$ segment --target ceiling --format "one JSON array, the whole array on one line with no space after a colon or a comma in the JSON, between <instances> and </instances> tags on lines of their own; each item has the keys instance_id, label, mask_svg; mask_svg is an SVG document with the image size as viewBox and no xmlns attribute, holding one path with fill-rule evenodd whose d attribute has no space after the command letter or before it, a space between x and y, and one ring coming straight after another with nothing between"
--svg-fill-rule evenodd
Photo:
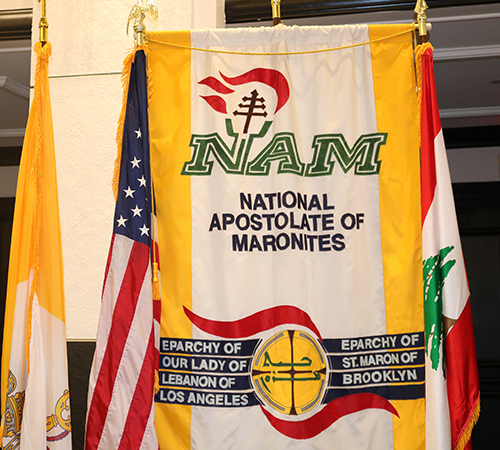
<instances>
[{"instance_id":1,"label":"ceiling","mask_svg":"<svg viewBox=\"0 0 500 450\"><path fill-rule=\"evenodd\" d=\"M430 40L435 48L435 70L439 104L444 128L500 126L500 3L491 4L428 9L428 20L432 25ZM9 39L9 34L0 36L0 147L16 147L21 145L28 112L29 97L30 51L31 42L13 29L11 36L15 39ZM409 22L415 20L412 9L405 10L335 15L303 18L285 19L285 24L318 25L356 23ZM228 24L228 27L237 26L262 26L271 24L264 20ZM26 22L26 10L21 10L18 16ZM500 141L498 133L488 133L494 138ZM235 1L227 0L227 6ZM0 11L0 24L2 21L2 11Z\"/></svg>"}]
</instances>

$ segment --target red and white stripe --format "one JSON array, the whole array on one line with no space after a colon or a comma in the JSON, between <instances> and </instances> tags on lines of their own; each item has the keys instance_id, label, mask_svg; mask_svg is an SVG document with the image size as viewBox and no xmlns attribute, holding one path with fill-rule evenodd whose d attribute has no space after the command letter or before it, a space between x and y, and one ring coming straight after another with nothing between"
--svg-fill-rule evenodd
<instances>
[{"instance_id":1,"label":"red and white stripe","mask_svg":"<svg viewBox=\"0 0 500 450\"><path fill-rule=\"evenodd\" d=\"M424 259L438 254L443 247L453 246L452 258L456 261L455 267L450 271L443 288L443 315L455 321L445 338L446 378L444 378L442 370L433 370L430 364L426 364L426 440L428 449L439 450L460 449L465 448L479 405L479 388L476 357L470 305L468 284L461 246L446 153L437 102L433 65L432 48L427 48L422 58L421 161L422 209L422 243Z\"/></svg>"},{"instance_id":2,"label":"red and white stripe","mask_svg":"<svg viewBox=\"0 0 500 450\"><path fill-rule=\"evenodd\" d=\"M150 247L120 235L114 235L112 241L106 269L96 347L89 383L89 408L87 416L86 450L103 449L158 449L158 443L154 427L154 406L155 328L153 320L153 309L151 276Z\"/></svg>"}]
</instances>

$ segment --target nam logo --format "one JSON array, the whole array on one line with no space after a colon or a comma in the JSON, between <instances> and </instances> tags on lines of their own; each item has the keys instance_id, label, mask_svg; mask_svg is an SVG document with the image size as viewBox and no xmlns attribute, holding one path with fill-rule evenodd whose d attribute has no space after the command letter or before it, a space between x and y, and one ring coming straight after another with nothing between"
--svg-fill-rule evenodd
<instances>
[{"instance_id":1,"label":"nam logo","mask_svg":"<svg viewBox=\"0 0 500 450\"><path fill-rule=\"evenodd\" d=\"M277 132L272 137L267 135L273 124L273 117L284 108L291 96L289 83L284 75L277 70L266 68L255 68L234 78L219 73L224 83L212 75L198 82L219 95L199 95L217 113L225 115L225 127L227 138L216 132L208 134L192 134L189 146L193 149L191 160L185 162L181 174L192 176L211 175L214 163L217 162L226 174L269 176L274 165L278 174L292 174L304 177L314 177L331 175L336 164L346 173L354 169L354 175L378 175L381 163L378 158L380 147L387 142L387 133L375 133L363 134L353 143L348 143L343 134L331 131L313 136L311 141L312 157L308 163L303 162L305 152L311 154L311 149L298 149L295 133L288 131ZM302 122L302 117L296 116L290 123ZM237 95L236 86L240 86Z\"/></svg>"},{"instance_id":2,"label":"nam logo","mask_svg":"<svg viewBox=\"0 0 500 450\"><path fill-rule=\"evenodd\" d=\"M233 86L243 85L248 83L257 82L270 87L275 91L277 98L276 107L274 113L275 114L286 104L290 96L290 90L288 82L283 74L277 70L265 68L257 68L235 77L228 77L220 72L220 75L225 82ZM253 89L248 96L242 97L240 102L232 113L235 116L241 116L245 118L244 125L243 134L247 134L249 130L250 124L254 117L261 117L266 118L268 115L266 101L264 97L260 95L257 89ZM199 84L208 86L220 95L200 96L216 111L224 114L228 114L227 102L221 95L234 94L235 91L225 85L215 77L210 76L200 81Z\"/></svg>"},{"instance_id":3,"label":"nam logo","mask_svg":"<svg viewBox=\"0 0 500 450\"><path fill-rule=\"evenodd\" d=\"M325 389L327 368L325 355L312 337L306 332L295 330L288 330L277 334L265 342L257 352L253 364L251 374L256 392L261 401L282 413L290 415L299 415L307 412L314 408L321 400Z\"/></svg>"}]
</instances>

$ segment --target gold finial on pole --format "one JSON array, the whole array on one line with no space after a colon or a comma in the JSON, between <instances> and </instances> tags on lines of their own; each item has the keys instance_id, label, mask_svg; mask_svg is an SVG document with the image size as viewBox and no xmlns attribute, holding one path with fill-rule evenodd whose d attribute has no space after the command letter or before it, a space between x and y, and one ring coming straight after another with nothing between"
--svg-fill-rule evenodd
<instances>
[{"instance_id":1,"label":"gold finial on pole","mask_svg":"<svg viewBox=\"0 0 500 450\"><path fill-rule=\"evenodd\" d=\"M144 24L144 20L148 12L153 20L158 20L158 8L156 0L139 0L132 8L129 15L127 23L127 36L128 34L129 26L132 19L134 22L133 28L136 35L136 39L137 45L142 45L144 42L145 37L144 37L146 28Z\"/></svg>"},{"instance_id":2,"label":"gold finial on pole","mask_svg":"<svg viewBox=\"0 0 500 450\"><path fill-rule=\"evenodd\" d=\"M427 41L427 19L426 10L429 8L425 0L417 0L416 5L414 11L417 15L418 29L419 36L421 39L422 43Z\"/></svg>"},{"instance_id":3,"label":"gold finial on pole","mask_svg":"<svg viewBox=\"0 0 500 450\"><path fill-rule=\"evenodd\" d=\"M281 0L271 0L272 11L273 21L273 26L275 26L281 23L281 13L280 8Z\"/></svg>"},{"instance_id":4,"label":"gold finial on pole","mask_svg":"<svg viewBox=\"0 0 500 450\"><path fill-rule=\"evenodd\" d=\"M42 15L39 22L39 41L43 44L45 44L48 40L48 21L46 17L46 0L42 0L38 0L39 3L41 1L42 5Z\"/></svg>"}]
</instances>

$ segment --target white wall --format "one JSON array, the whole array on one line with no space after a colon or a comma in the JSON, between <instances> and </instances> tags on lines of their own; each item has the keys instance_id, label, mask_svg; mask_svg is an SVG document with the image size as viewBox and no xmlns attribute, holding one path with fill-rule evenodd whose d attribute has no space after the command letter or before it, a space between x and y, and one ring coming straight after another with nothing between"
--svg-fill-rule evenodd
<instances>
[{"instance_id":1,"label":"white wall","mask_svg":"<svg viewBox=\"0 0 500 450\"><path fill-rule=\"evenodd\" d=\"M22 9L31 8L33 3L33 0L0 0L0 10L7 10Z\"/></svg>"},{"instance_id":2,"label":"white wall","mask_svg":"<svg viewBox=\"0 0 500 450\"><path fill-rule=\"evenodd\" d=\"M49 23L49 40L54 48L50 62L50 83L57 164L65 281L67 334L69 340L94 339L98 321L103 275L111 236L114 204L111 187L111 179L116 152L115 137L122 96L120 77L123 59L127 51L133 47L133 39L125 33L129 13L136 0L83 1L79 0L51 1L47 2L47 15ZM160 2L158 24L146 22L148 29L189 29L193 27L215 27L224 24L222 0L169 0ZM36 0L30 0L34 13L33 38L38 41L38 24L41 6Z\"/></svg>"}]
</instances>

